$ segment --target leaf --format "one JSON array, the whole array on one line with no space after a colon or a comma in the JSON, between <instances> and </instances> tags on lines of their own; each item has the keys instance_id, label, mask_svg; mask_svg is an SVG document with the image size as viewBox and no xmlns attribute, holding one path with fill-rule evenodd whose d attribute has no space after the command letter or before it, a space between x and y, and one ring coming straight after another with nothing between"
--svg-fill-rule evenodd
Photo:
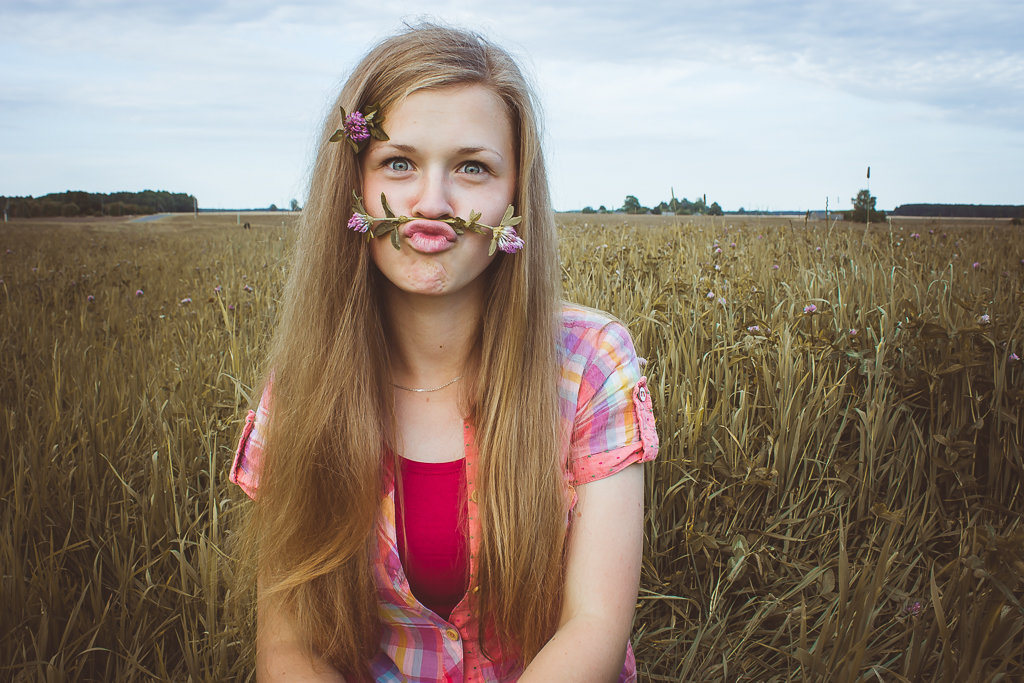
<instances>
[{"instance_id":1,"label":"leaf","mask_svg":"<svg viewBox=\"0 0 1024 683\"><path fill-rule=\"evenodd\" d=\"M329 142L337 142L345 137L345 132L343 129L339 129L329 138Z\"/></svg>"},{"instance_id":2,"label":"leaf","mask_svg":"<svg viewBox=\"0 0 1024 683\"><path fill-rule=\"evenodd\" d=\"M358 145L350 138L346 138L346 139L348 143L356 154L358 154L360 150L359 149Z\"/></svg>"},{"instance_id":3,"label":"leaf","mask_svg":"<svg viewBox=\"0 0 1024 683\"><path fill-rule=\"evenodd\" d=\"M396 250L400 250L399 231L396 229L392 229L391 240L392 244Z\"/></svg>"},{"instance_id":4,"label":"leaf","mask_svg":"<svg viewBox=\"0 0 1024 683\"><path fill-rule=\"evenodd\" d=\"M508 220L505 224L509 226L515 226L520 224L522 220L522 216L518 216Z\"/></svg>"},{"instance_id":5,"label":"leaf","mask_svg":"<svg viewBox=\"0 0 1024 683\"><path fill-rule=\"evenodd\" d=\"M347 115L344 107L342 106L341 105L340 110L342 120L343 122Z\"/></svg>"},{"instance_id":6,"label":"leaf","mask_svg":"<svg viewBox=\"0 0 1024 683\"><path fill-rule=\"evenodd\" d=\"M497 241L496 239L492 239L489 248L488 256L493 256L496 250L497 246Z\"/></svg>"},{"instance_id":7,"label":"leaf","mask_svg":"<svg viewBox=\"0 0 1024 683\"><path fill-rule=\"evenodd\" d=\"M832 593L836 584L835 575L832 569L827 569L820 579L821 594L826 595Z\"/></svg>"},{"instance_id":8,"label":"leaf","mask_svg":"<svg viewBox=\"0 0 1024 683\"><path fill-rule=\"evenodd\" d=\"M930 338L948 337L948 333L946 329L936 323L930 322L926 322L921 328L919 333L921 337Z\"/></svg>"},{"instance_id":9,"label":"leaf","mask_svg":"<svg viewBox=\"0 0 1024 683\"><path fill-rule=\"evenodd\" d=\"M503 217L498 225L506 225L508 221L512 218L514 213L514 207L510 204L507 208L505 212Z\"/></svg>"},{"instance_id":10,"label":"leaf","mask_svg":"<svg viewBox=\"0 0 1024 683\"><path fill-rule=\"evenodd\" d=\"M390 139L387 135L378 125L374 125L369 127L369 131L372 137L377 140L382 141L387 141Z\"/></svg>"},{"instance_id":11,"label":"leaf","mask_svg":"<svg viewBox=\"0 0 1024 683\"><path fill-rule=\"evenodd\" d=\"M366 214L365 208L363 206L361 197L353 189L353 203L355 210L359 213Z\"/></svg>"},{"instance_id":12,"label":"leaf","mask_svg":"<svg viewBox=\"0 0 1024 683\"><path fill-rule=\"evenodd\" d=\"M381 204L386 216L389 218L395 218L395 215L391 209L388 204L384 193L382 191L381 196Z\"/></svg>"}]
</instances>

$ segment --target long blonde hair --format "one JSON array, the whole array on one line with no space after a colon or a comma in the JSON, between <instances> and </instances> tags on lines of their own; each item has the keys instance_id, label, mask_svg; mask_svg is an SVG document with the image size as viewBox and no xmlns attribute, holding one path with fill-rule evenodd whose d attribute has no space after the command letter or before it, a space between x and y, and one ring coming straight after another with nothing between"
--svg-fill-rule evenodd
<instances>
[{"instance_id":1,"label":"long blonde hair","mask_svg":"<svg viewBox=\"0 0 1024 683\"><path fill-rule=\"evenodd\" d=\"M488 290L466 410L475 426L479 459L478 503L482 527L477 556L476 606L480 625L496 628L503 652L512 652L520 664L528 662L551 636L558 620L562 592L566 509L559 452L561 440L557 394L560 281L555 230L532 91L510 55L476 34L432 25L411 28L376 45L353 71L325 122L277 330L267 364L274 372L273 402L258 499L243 535L264 596L272 596L286 607L314 650L345 672L361 673L377 648L380 628L371 568L385 475L381 446L392 443L393 403L384 319L376 292L378 277L365 240L345 227L352 210L352 191L360 186L357 157L346 144L330 144L327 139L341 124L339 106L350 112L379 103L386 119L388 108L417 90L467 84L487 86L506 104L518 146L518 178L515 203L526 248L516 255L499 255L486 274Z\"/></svg>"}]
</instances>

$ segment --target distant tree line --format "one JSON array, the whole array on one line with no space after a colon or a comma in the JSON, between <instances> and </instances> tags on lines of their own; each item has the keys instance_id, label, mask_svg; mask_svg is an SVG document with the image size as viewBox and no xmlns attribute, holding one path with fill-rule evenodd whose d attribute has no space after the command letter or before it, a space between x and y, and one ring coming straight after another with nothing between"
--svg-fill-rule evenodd
<instances>
[{"instance_id":1,"label":"distant tree line","mask_svg":"<svg viewBox=\"0 0 1024 683\"><path fill-rule=\"evenodd\" d=\"M0 197L0 209L6 207L7 215L12 218L98 216L144 215L168 212L192 212L196 204L195 197L189 194L163 191L144 190L140 192L93 193L81 191L69 191L62 193L53 193L37 197Z\"/></svg>"},{"instance_id":2,"label":"distant tree line","mask_svg":"<svg viewBox=\"0 0 1024 683\"><path fill-rule=\"evenodd\" d=\"M685 198L677 199L673 194L669 201L663 201L653 207L644 207L634 195L627 195L622 207L612 211L630 214L650 214L659 215L664 214L687 215L724 215L719 203L714 202L709 206L706 202L706 195L692 202ZM602 205L596 210L589 206L583 208L582 213L608 213L607 209Z\"/></svg>"},{"instance_id":3,"label":"distant tree line","mask_svg":"<svg viewBox=\"0 0 1024 683\"><path fill-rule=\"evenodd\" d=\"M984 205L916 203L916 204L901 204L890 213L894 216L942 217L957 218L1024 218L1024 206L1018 205Z\"/></svg>"}]
</instances>

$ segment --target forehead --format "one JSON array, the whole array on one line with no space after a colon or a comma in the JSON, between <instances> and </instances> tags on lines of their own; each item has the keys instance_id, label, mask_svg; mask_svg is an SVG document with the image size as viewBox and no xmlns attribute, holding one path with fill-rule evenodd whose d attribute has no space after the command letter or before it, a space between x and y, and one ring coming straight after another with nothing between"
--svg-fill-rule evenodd
<instances>
[{"instance_id":1,"label":"forehead","mask_svg":"<svg viewBox=\"0 0 1024 683\"><path fill-rule=\"evenodd\" d=\"M418 89L394 103L384 112L383 128L396 144L403 144L403 137L428 137L467 138L467 144L471 144L471 137L481 138L481 142L489 141L491 145L499 144L512 146L515 136L512 129L512 118L504 101L490 88L477 84Z\"/></svg>"}]
</instances>

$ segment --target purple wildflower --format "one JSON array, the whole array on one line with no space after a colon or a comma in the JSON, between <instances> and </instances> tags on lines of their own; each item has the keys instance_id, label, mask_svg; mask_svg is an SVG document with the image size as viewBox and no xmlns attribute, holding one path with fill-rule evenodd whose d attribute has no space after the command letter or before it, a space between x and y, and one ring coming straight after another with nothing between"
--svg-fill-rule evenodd
<instances>
[{"instance_id":1,"label":"purple wildflower","mask_svg":"<svg viewBox=\"0 0 1024 683\"><path fill-rule=\"evenodd\" d=\"M92 303L95 302L95 297L91 294L87 296L86 299L88 303Z\"/></svg>"},{"instance_id":2,"label":"purple wildflower","mask_svg":"<svg viewBox=\"0 0 1024 683\"><path fill-rule=\"evenodd\" d=\"M243 288L244 291L249 292L253 292L253 289L250 285L246 284Z\"/></svg>"},{"instance_id":3,"label":"purple wildflower","mask_svg":"<svg viewBox=\"0 0 1024 683\"><path fill-rule=\"evenodd\" d=\"M144 295L144 291L141 289L137 289L135 293L136 298L137 297L141 297Z\"/></svg>"},{"instance_id":4,"label":"purple wildflower","mask_svg":"<svg viewBox=\"0 0 1024 683\"><path fill-rule=\"evenodd\" d=\"M13 254L15 252L11 249L9 248L7 249L6 250L6 254L9 255Z\"/></svg>"},{"instance_id":5,"label":"purple wildflower","mask_svg":"<svg viewBox=\"0 0 1024 683\"><path fill-rule=\"evenodd\" d=\"M234 311L235 310L235 306L233 304L229 304L228 306L228 310L230 311Z\"/></svg>"},{"instance_id":6,"label":"purple wildflower","mask_svg":"<svg viewBox=\"0 0 1024 683\"><path fill-rule=\"evenodd\" d=\"M714 268L716 271L720 271L721 269L721 265L719 264L715 264Z\"/></svg>"},{"instance_id":7,"label":"purple wildflower","mask_svg":"<svg viewBox=\"0 0 1024 683\"><path fill-rule=\"evenodd\" d=\"M362 113L355 111L346 116L344 120L344 127L346 135L355 142L359 142L368 139L370 136L366 120Z\"/></svg>"},{"instance_id":8,"label":"purple wildflower","mask_svg":"<svg viewBox=\"0 0 1024 683\"><path fill-rule=\"evenodd\" d=\"M219 293L222 291L222 287L219 285L218 285L214 287L214 291L215 293Z\"/></svg>"},{"instance_id":9,"label":"purple wildflower","mask_svg":"<svg viewBox=\"0 0 1024 683\"><path fill-rule=\"evenodd\" d=\"M351 217L348 222L348 228L360 233L364 233L371 228L372 223L372 219L369 215L356 212Z\"/></svg>"},{"instance_id":10,"label":"purple wildflower","mask_svg":"<svg viewBox=\"0 0 1024 683\"><path fill-rule=\"evenodd\" d=\"M922 610L922 605L920 601L915 601L913 604L909 605L905 608L906 613L910 614L912 616L916 616L920 614Z\"/></svg>"},{"instance_id":11,"label":"purple wildflower","mask_svg":"<svg viewBox=\"0 0 1024 683\"><path fill-rule=\"evenodd\" d=\"M991 320L989 314L982 314L978 319L979 324L986 325L990 324Z\"/></svg>"},{"instance_id":12,"label":"purple wildflower","mask_svg":"<svg viewBox=\"0 0 1024 683\"><path fill-rule=\"evenodd\" d=\"M779 265L778 264L773 264L772 269L773 270L777 270L779 269Z\"/></svg>"},{"instance_id":13,"label":"purple wildflower","mask_svg":"<svg viewBox=\"0 0 1024 683\"><path fill-rule=\"evenodd\" d=\"M823 249L819 246L818 245L815 249L816 252L821 252L822 250Z\"/></svg>"},{"instance_id":14,"label":"purple wildflower","mask_svg":"<svg viewBox=\"0 0 1024 683\"><path fill-rule=\"evenodd\" d=\"M731 247L735 248L736 247L736 243L731 241L730 246Z\"/></svg>"},{"instance_id":15,"label":"purple wildflower","mask_svg":"<svg viewBox=\"0 0 1024 683\"><path fill-rule=\"evenodd\" d=\"M849 337L853 337L857 336L858 332L859 331L855 328L850 328L848 331Z\"/></svg>"},{"instance_id":16,"label":"purple wildflower","mask_svg":"<svg viewBox=\"0 0 1024 683\"><path fill-rule=\"evenodd\" d=\"M644 367L648 364L648 360L646 358L637 356L637 360L640 367Z\"/></svg>"},{"instance_id":17,"label":"purple wildflower","mask_svg":"<svg viewBox=\"0 0 1024 683\"><path fill-rule=\"evenodd\" d=\"M180 305L187 305L192 303L192 299L188 297L184 298L180 301Z\"/></svg>"},{"instance_id":18,"label":"purple wildflower","mask_svg":"<svg viewBox=\"0 0 1024 683\"><path fill-rule=\"evenodd\" d=\"M911 238L916 239L920 238L920 234L916 232L910 235Z\"/></svg>"},{"instance_id":19,"label":"purple wildflower","mask_svg":"<svg viewBox=\"0 0 1024 683\"><path fill-rule=\"evenodd\" d=\"M759 326L757 325L747 326L747 331L751 333L758 333L761 331Z\"/></svg>"},{"instance_id":20,"label":"purple wildflower","mask_svg":"<svg viewBox=\"0 0 1024 683\"><path fill-rule=\"evenodd\" d=\"M977 261L973 263L972 266L973 269L977 269L981 266L980 262L977 262Z\"/></svg>"},{"instance_id":21,"label":"purple wildflower","mask_svg":"<svg viewBox=\"0 0 1024 683\"><path fill-rule=\"evenodd\" d=\"M498 249L506 253L515 253L524 247L524 241L519 237L512 225L502 226L497 227L492 230L492 239L497 242Z\"/></svg>"},{"instance_id":22,"label":"purple wildflower","mask_svg":"<svg viewBox=\"0 0 1024 683\"><path fill-rule=\"evenodd\" d=\"M709 300L713 300L715 297L715 295L713 291L709 291L706 296Z\"/></svg>"},{"instance_id":23,"label":"purple wildflower","mask_svg":"<svg viewBox=\"0 0 1024 683\"><path fill-rule=\"evenodd\" d=\"M722 249L721 248L716 246L713 253L717 254L722 253Z\"/></svg>"},{"instance_id":24,"label":"purple wildflower","mask_svg":"<svg viewBox=\"0 0 1024 683\"><path fill-rule=\"evenodd\" d=\"M1020 357L1015 352L1011 352L1008 357L1010 361L1014 361L1015 362L1020 360Z\"/></svg>"},{"instance_id":25,"label":"purple wildflower","mask_svg":"<svg viewBox=\"0 0 1024 683\"><path fill-rule=\"evenodd\" d=\"M804 307L803 312L806 314L813 314L818 310L815 304L811 303Z\"/></svg>"}]
</instances>

